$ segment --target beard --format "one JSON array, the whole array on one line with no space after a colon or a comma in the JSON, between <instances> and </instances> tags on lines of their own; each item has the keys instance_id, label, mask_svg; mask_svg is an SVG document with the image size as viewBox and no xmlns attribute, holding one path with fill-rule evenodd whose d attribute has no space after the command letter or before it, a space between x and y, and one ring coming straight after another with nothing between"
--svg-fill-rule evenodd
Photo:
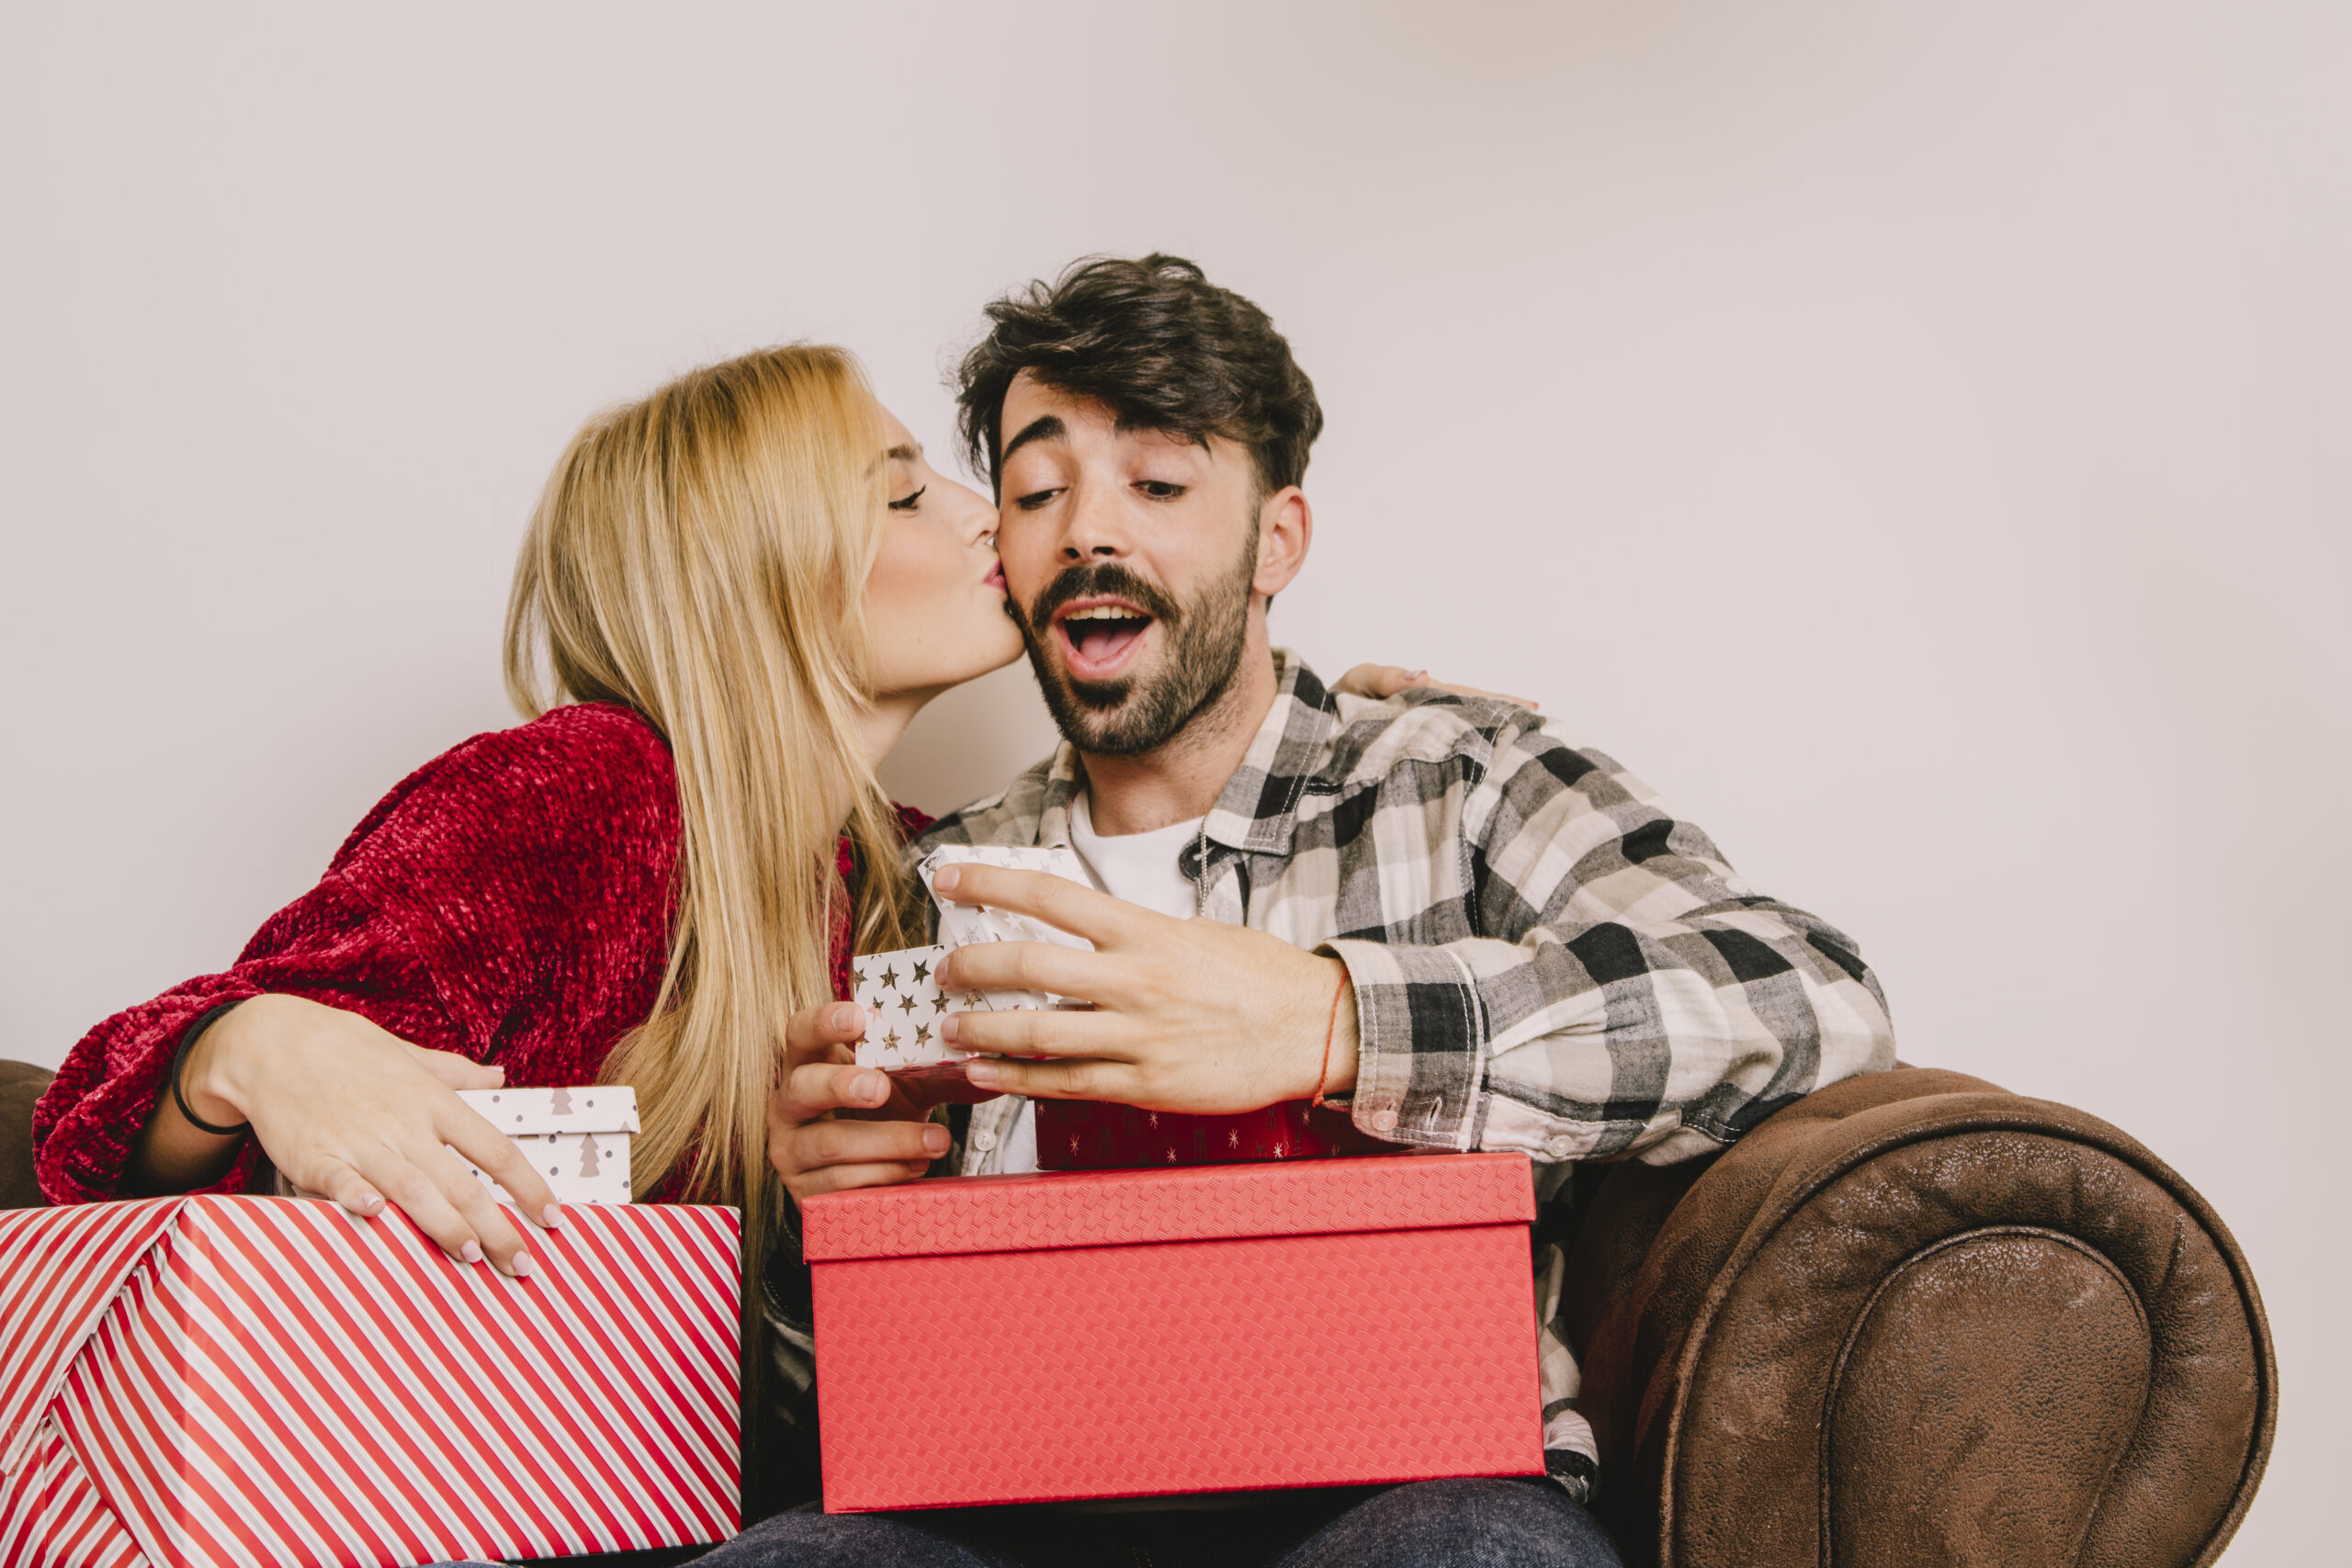
<instances>
[{"instance_id":1,"label":"beard","mask_svg":"<svg viewBox=\"0 0 2352 1568\"><path fill-rule=\"evenodd\" d=\"M1023 612L1014 609L1044 699L1061 734L1082 751L1109 756L1136 756L1158 750L1230 690L1245 650L1257 549L1255 527L1235 569L1183 602L1116 562L1087 562L1068 568ZM1157 668L1100 682L1077 680L1046 653L1054 610L1072 600L1092 594L1119 596L1148 614L1165 635Z\"/></svg>"}]
</instances>

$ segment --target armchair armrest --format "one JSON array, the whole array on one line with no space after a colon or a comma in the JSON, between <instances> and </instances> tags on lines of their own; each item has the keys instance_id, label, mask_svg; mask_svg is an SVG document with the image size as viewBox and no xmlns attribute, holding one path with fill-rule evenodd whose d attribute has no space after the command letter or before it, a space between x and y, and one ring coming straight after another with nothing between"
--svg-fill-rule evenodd
<instances>
[{"instance_id":1,"label":"armchair armrest","mask_svg":"<svg viewBox=\"0 0 2352 1568\"><path fill-rule=\"evenodd\" d=\"M49 1071L18 1062L0 1061L0 1210L41 1206L43 1201L35 1178L31 1133L31 1115L35 1104L53 1077Z\"/></svg>"},{"instance_id":2,"label":"armchair armrest","mask_svg":"<svg viewBox=\"0 0 2352 1568\"><path fill-rule=\"evenodd\" d=\"M1566 1313L1588 1377L1580 1402L1598 1435L1604 1467L1600 1509L1630 1561L1688 1567L1823 1563L2202 1564L2218 1555L2252 1499L2275 1422L2276 1366L2259 1298L2235 1242L2198 1194L2143 1146L2098 1119L1957 1074L1902 1067L1832 1086L1778 1113L1710 1164L1694 1168L1613 1167L1590 1201L1572 1253Z\"/></svg>"}]
</instances>

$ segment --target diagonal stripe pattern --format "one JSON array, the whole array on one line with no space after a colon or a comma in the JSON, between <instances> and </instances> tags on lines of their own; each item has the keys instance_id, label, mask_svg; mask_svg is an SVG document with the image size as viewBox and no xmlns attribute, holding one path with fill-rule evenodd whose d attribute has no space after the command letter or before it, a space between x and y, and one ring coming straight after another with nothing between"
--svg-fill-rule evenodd
<instances>
[{"instance_id":1,"label":"diagonal stripe pattern","mask_svg":"<svg viewBox=\"0 0 2352 1568\"><path fill-rule=\"evenodd\" d=\"M9 1325L6 1343L0 1343L0 1472L13 1472L35 1441L45 1411L77 1352L112 1303L124 1278L167 1229L185 1199L166 1198L141 1201L0 1212L0 1322Z\"/></svg>"},{"instance_id":2,"label":"diagonal stripe pattern","mask_svg":"<svg viewBox=\"0 0 2352 1568\"><path fill-rule=\"evenodd\" d=\"M461 1557L537 1557L713 1541L737 1525L737 1215L730 1210L681 1206L571 1208L561 1229L533 1237L536 1277L526 1285L451 1262L397 1213L363 1223L323 1202L244 1198L189 1199L143 1252L115 1270L110 1309L100 1312L46 1408L64 1462L82 1475L147 1562L174 1568L393 1565Z\"/></svg>"},{"instance_id":3,"label":"diagonal stripe pattern","mask_svg":"<svg viewBox=\"0 0 2352 1568\"><path fill-rule=\"evenodd\" d=\"M41 1423L23 1463L0 1478L0 1568L145 1568L145 1559L63 1446L53 1423Z\"/></svg>"}]
</instances>

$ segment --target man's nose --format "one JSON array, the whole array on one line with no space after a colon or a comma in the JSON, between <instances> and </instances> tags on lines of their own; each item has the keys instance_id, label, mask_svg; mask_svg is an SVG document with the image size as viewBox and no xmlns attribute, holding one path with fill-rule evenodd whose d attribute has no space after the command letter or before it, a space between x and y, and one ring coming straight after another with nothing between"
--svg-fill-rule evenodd
<instances>
[{"instance_id":1,"label":"man's nose","mask_svg":"<svg viewBox=\"0 0 2352 1568\"><path fill-rule=\"evenodd\" d=\"M1087 559L1118 559L1129 553L1132 542L1114 500L1097 486L1083 486L1074 496L1058 557L1066 563Z\"/></svg>"}]
</instances>

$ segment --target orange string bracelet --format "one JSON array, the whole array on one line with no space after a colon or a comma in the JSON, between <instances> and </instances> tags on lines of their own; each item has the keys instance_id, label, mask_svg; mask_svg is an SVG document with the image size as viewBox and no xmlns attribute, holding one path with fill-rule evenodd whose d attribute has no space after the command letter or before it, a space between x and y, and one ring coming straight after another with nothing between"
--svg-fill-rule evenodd
<instances>
[{"instance_id":1,"label":"orange string bracelet","mask_svg":"<svg viewBox=\"0 0 2352 1568\"><path fill-rule=\"evenodd\" d=\"M1310 1103L1310 1110L1320 1110L1328 1105L1324 1086L1328 1080L1329 1062L1336 1035L1336 1025L1340 1001L1348 987L1348 977L1343 968L1342 977L1335 988L1315 1094Z\"/></svg>"}]
</instances>

